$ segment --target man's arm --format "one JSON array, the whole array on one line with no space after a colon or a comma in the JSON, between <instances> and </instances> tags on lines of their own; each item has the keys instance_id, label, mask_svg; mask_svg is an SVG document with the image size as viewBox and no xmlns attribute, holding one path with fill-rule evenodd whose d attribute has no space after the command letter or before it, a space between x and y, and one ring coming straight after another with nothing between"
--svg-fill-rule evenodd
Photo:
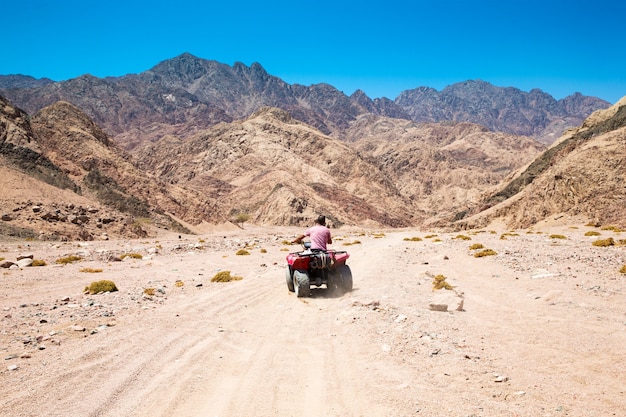
<instances>
[{"instance_id":1,"label":"man's arm","mask_svg":"<svg viewBox=\"0 0 626 417\"><path fill-rule=\"evenodd\" d=\"M305 237L305 235L303 234L299 236L295 239L290 242L292 243L300 243Z\"/></svg>"}]
</instances>

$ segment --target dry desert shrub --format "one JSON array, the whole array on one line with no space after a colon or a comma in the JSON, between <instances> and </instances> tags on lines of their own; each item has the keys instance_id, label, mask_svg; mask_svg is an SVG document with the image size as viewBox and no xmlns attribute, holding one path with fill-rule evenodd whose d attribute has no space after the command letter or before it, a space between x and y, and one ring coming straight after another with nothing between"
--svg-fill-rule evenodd
<instances>
[{"instance_id":1,"label":"dry desert shrub","mask_svg":"<svg viewBox=\"0 0 626 417\"><path fill-rule=\"evenodd\" d=\"M606 239L599 239L593 242L592 244L593 246L602 247L606 247L615 245L615 242L613 238L610 238Z\"/></svg>"},{"instance_id":2,"label":"dry desert shrub","mask_svg":"<svg viewBox=\"0 0 626 417\"><path fill-rule=\"evenodd\" d=\"M182 287L184 286L184 282L181 280L176 280L175 282L175 286L178 287Z\"/></svg>"},{"instance_id":3,"label":"dry desert shrub","mask_svg":"<svg viewBox=\"0 0 626 417\"><path fill-rule=\"evenodd\" d=\"M551 233L550 238L555 239L567 239L567 237L563 235L559 234L552 234Z\"/></svg>"},{"instance_id":4,"label":"dry desert shrub","mask_svg":"<svg viewBox=\"0 0 626 417\"><path fill-rule=\"evenodd\" d=\"M88 286L84 290L85 293L94 294L109 292L113 292L118 291L118 289L113 281L107 280L103 280L99 281L93 282Z\"/></svg>"},{"instance_id":5,"label":"dry desert shrub","mask_svg":"<svg viewBox=\"0 0 626 417\"><path fill-rule=\"evenodd\" d=\"M585 233L585 236L600 236L601 234L600 232L596 231L589 231Z\"/></svg>"},{"instance_id":6,"label":"dry desert shrub","mask_svg":"<svg viewBox=\"0 0 626 417\"><path fill-rule=\"evenodd\" d=\"M236 252L236 255L250 255L250 252L245 249L241 249Z\"/></svg>"},{"instance_id":7,"label":"dry desert shrub","mask_svg":"<svg viewBox=\"0 0 626 417\"><path fill-rule=\"evenodd\" d=\"M260 251L260 253L267 253L267 250L265 248L261 248Z\"/></svg>"},{"instance_id":8,"label":"dry desert shrub","mask_svg":"<svg viewBox=\"0 0 626 417\"><path fill-rule=\"evenodd\" d=\"M352 242L347 242L343 243L344 246L348 246L357 244L361 244L361 241L357 240L356 240Z\"/></svg>"},{"instance_id":9,"label":"dry desert shrub","mask_svg":"<svg viewBox=\"0 0 626 417\"><path fill-rule=\"evenodd\" d=\"M441 274L439 274L434 277L433 282L433 289L435 290L444 289L448 290L452 290L454 287L449 284L446 280L445 276Z\"/></svg>"},{"instance_id":10,"label":"dry desert shrub","mask_svg":"<svg viewBox=\"0 0 626 417\"><path fill-rule=\"evenodd\" d=\"M626 274L626 264L622 266L619 272L623 274Z\"/></svg>"},{"instance_id":11,"label":"dry desert shrub","mask_svg":"<svg viewBox=\"0 0 626 417\"><path fill-rule=\"evenodd\" d=\"M99 273L103 271L104 270L97 268L99 269L89 268L83 268L78 272L93 273Z\"/></svg>"},{"instance_id":12,"label":"dry desert shrub","mask_svg":"<svg viewBox=\"0 0 626 417\"><path fill-rule=\"evenodd\" d=\"M380 233L374 233L373 236L375 238L382 238L386 236L384 232L383 234L382 232Z\"/></svg>"},{"instance_id":13,"label":"dry desert shrub","mask_svg":"<svg viewBox=\"0 0 626 417\"><path fill-rule=\"evenodd\" d=\"M217 273L216 273L212 279L211 278L211 282L228 282L233 281L242 280L243 278L239 276L232 276L230 271L221 271Z\"/></svg>"},{"instance_id":14,"label":"dry desert shrub","mask_svg":"<svg viewBox=\"0 0 626 417\"><path fill-rule=\"evenodd\" d=\"M142 259L143 257L141 254L137 253L128 253L121 255L120 258L123 259L127 257L134 259Z\"/></svg>"},{"instance_id":15,"label":"dry desert shrub","mask_svg":"<svg viewBox=\"0 0 626 417\"><path fill-rule=\"evenodd\" d=\"M485 249L483 250L475 253L474 256L474 257L478 258L482 257L491 256L497 255L497 254L494 250L490 249Z\"/></svg>"},{"instance_id":16,"label":"dry desert shrub","mask_svg":"<svg viewBox=\"0 0 626 417\"><path fill-rule=\"evenodd\" d=\"M470 240L472 239L468 236L464 235L457 235L454 239L466 240Z\"/></svg>"},{"instance_id":17,"label":"dry desert shrub","mask_svg":"<svg viewBox=\"0 0 626 417\"><path fill-rule=\"evenodd\" d=\"M610 226L605 226L601 227L601 230L612 231L618 233L623 231L619 228L615 226L609 225Z\"/></svg>"},{"instance_id":18,"label":"dry desert shrub","mask_svg":"<svg viewBox=\"0 0 626 417\"><path fill-rule=\"evenodd\" d=\"M418 241L422 241L423 240L419 237L413 237L409 238L407 237L402 240L407 241L414 241L414 242Z\"/></svg>"},{"instance_id":19,"label":"dry desert shrub","mask_svg":"<svg viewBox=\"0 0 626 417\"><path fill-rule=\"evenodd\" d=\"M80 256L72 255L71 255L64 257L60 258L55 261L56 264L62 264L64 265L79 261L82 259Z\"/></svg>"},{"instance_id":20,"label":"dry desert shrub","mask_svg":"<svg viewBox=\"0 0 626 417\"><path fill-rule=\"evenodd\" d=\"M474 243L476 244L472 244L469 248L469 250L474 250L483 249L484 247L484 245L480 243Z\"/></svg>"},{"instance_id":21,"label":"dry desert shrub","mask_svg":"<svg viewBox=\"0 0 626 417\"><path fill-rule=\"evenodd\" d=\"M425 239L429 239L437 237L437 235L436 234L433 234L425 236Z\"/></svg>"},{"instance_id":22,"label":"dry desert shrub","mask_svg":"<svg viewBox=\"0 0 626 417\"><path fill-rule=\"evenodd\" d=\"M46 266L47 264L44 260L34 259L31 265L32 266L36 267L39 266Z\"/></svg>"},{"instance_id":23,"label":"dry desert shrub","mask_svg":"<svg viewBox=\"0 0 626 417\"><path fill-rule=\"evenodd\" d=\"M504 233L500 236L500 240L507 240L507 237L514 237L519 236L519 234L511 232L506 232L508 233Z\"/></svg>"},{"instance_id":24,"label":"dry desert shrub","mask_svg":"<svg viewBox=\"0 0 626 417\"><path fill-rule=\"evenodd\" d=\"M145 288L143 292L148 296L154 296L155 292L155 289L153 288Z\"/></svg>"}]
</instances>

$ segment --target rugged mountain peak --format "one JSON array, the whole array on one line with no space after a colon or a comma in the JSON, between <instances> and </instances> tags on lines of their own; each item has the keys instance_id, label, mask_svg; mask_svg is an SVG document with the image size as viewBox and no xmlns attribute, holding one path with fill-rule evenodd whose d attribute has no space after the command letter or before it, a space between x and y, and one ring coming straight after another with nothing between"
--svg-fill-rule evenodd
<instances>
[{"instance_id":1,"label":"rugged mountain peak","mask_svg":"<svg viewBox=\"0 0 626 417\"><path fill-rule=\"evenodd\" d=\"M149 70L148 73L155 73L163 76L167 76L192 81L201 77L207 73L206 69L207 63L212 63L212 61L207 61L197 57L189 53L185 52L177 57L163 61L158 64Z\"/></svg>"}]
</instances>

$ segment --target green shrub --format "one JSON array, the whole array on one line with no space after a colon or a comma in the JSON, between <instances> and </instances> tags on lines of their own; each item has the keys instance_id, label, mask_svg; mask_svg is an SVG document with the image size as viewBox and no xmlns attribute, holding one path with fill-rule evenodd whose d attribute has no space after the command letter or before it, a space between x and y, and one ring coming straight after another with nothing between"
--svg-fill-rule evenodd
<instances>
[{"instance_id":1,"label":"green shrub","mask_svg":"<svg viewBox=\"0 0 626 417\"><path fill-rule=\"evenodd\" d=\"M99 281L93 282L85 288L84 292L91 294L95 294L107 292L113 292L118 291L118 289L113 281L107 280L103 280Z\"/></svg>"},{"instance_id":2,"label":"green shrub","mask_svg":"<svg viewBox=\"0 0 626 417\"><path fill-rule=\"evenodd\" d=\"M65 257L57 259L55 262L57 264L62 264L64 265L79 261L82 259L80 256L72 255L70 255Z\"/></svg>"},{"instance_id":3,"label":"green shrub","mask_svg":"<svg viewBox=\"0 0 626 417\"><path fill-rule=\"evenodd\" d=\"M242 280L243 278L239 276L232 276L230 271L221 271L217 273L216 273L212 279L211 278L211 282L228 282L233 281Z\"/></svg>"}]
</instances>

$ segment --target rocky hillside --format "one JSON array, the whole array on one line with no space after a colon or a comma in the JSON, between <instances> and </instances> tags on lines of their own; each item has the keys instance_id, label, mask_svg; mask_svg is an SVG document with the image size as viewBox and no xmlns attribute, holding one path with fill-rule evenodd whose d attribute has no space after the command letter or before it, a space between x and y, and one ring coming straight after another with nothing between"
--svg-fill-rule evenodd
<instances>
[{"instance_id":1,"label":"rocky hillside","mask_svg":"<svg viewBox=\"0 0 626 417\"><path fill-rule=\"evenodd\" d=\"M0 105L0 165L3 196L1 203L2 221L0 228L3 235L55 239L72 239L89 240L105 235L139 237L147 235L147 227L154 225L175 230L185 230L165 213L166 209L182 217L192 208L202 207L201 200L183 190L178 192L150 178L135 168L127 154L112 143L109 137L82 112L68 103L60 102L44 108L32 118L1 98ZM181 201L173 201L178 194L182 195Z\"/></svg>"},{"instance_id":2,"label":"rocky hillside","mask_svg":"<svg viewBox=\"0 0 626 417\"><path fill-rule=\"evenodd\" d=\"M395 184L401 196L409 201L423 216L426 225L442 218L447 219L462 215L468 204L476 203L484 191L502 182L508 174L530 161L545 148L538 142L528 137L492 132L481 126L465 122L443 124L435 123L417 123L368 115L358 118L348 131L348 137L354 138L354 148L377 167Z\"/></svg>"},{"instance_id":3,"label":"rocky hillside","mask_svg":"<svg viewBox=\"0 0 626 417\"><path fill-rule=\"evenodd\" d=\"M357 117L367 114L424 122L465 121L482 125L493 131L530 136L549 144L567 128L580 125L583 119L597 109L607 108L610 104L600 99L575 94L559 101L537 89L527 93L515 88L501 88L482 81L469 81L452 85L440 92L431 88L421 87L401 93L395 101L387 98L371 99L360 90L349 96L327 84L303 85L289 84L270 74L257 62L249 66L237 62L232 66L198 58L186 53L162 62L145 72L121 77L98 78L88 75L57 83L44 80L38 83L28 77L0 76L0 93L31 115L57 101L68 101L85 112L121 146L130 151L145 142L153 142L169 134L185 138L215 124L245 118L261 108L268 106L284 109L294 117L330 136L344 139L347 130Z\"/></svg>"},{"instance_id":4,"label":"rocky hillside","mask_svg":"<svg viewBox=\"0 0 626 417\"><path fill-rule=\"evenodd\" d=\"M473 207L474 215L457 223L457 227L478 227L498 218L504 219L511 227L528 227L546 218L565 214L581 216L599 224L626 227L626 97L608 109L595 112L578 128L568 131L552 146L496 191L485 195L478 206Z\"/></svg>"},{"instance_id":5,"label":"rocky hillside","mask_svg":"<svg viewBox=\"0 0 626 417\"><path fill-rule=\"evenodd\" d=\"M361 138L346 142L327 136L295 119L285 111L274 108L263 108L245 120L217 125L185 141L166 139L137 152L139 166L153 176L217 199L231 209L229 214L248 213L256 223L282 225L304 225L319 212L326 213L334 224L375 224L394 227L417 225L454 212L471 201L475 201L486 188L497 184L513 170L522 166L542 151L544 146L529 138L490 132L483 127L469 123L437 124L419 124L403 120L370 115L360 117L345 131L348 138Z\"/></svg>"},{"instance_id":6,"label":"rocky hillside","mask_svg":"<svg viewBox=\"0 0 626 417\"><path fill-rule=\"evenodd\" d=\"M336 226L347 223L354 224L368 222L394 227L414 224L417 220L409 201L402 197L394 183L379 169L341 141L330 137L291 117L287 112L274 108L263 108L246 119L228 124L222 123L182 142L165 139L138 152L139 166L165 181L214 198L230 209L228 215L243 213L251 215L251 221L263 224L286 225L306 225L319 213L325 213Z\"/></svg>"}]
</instances>

